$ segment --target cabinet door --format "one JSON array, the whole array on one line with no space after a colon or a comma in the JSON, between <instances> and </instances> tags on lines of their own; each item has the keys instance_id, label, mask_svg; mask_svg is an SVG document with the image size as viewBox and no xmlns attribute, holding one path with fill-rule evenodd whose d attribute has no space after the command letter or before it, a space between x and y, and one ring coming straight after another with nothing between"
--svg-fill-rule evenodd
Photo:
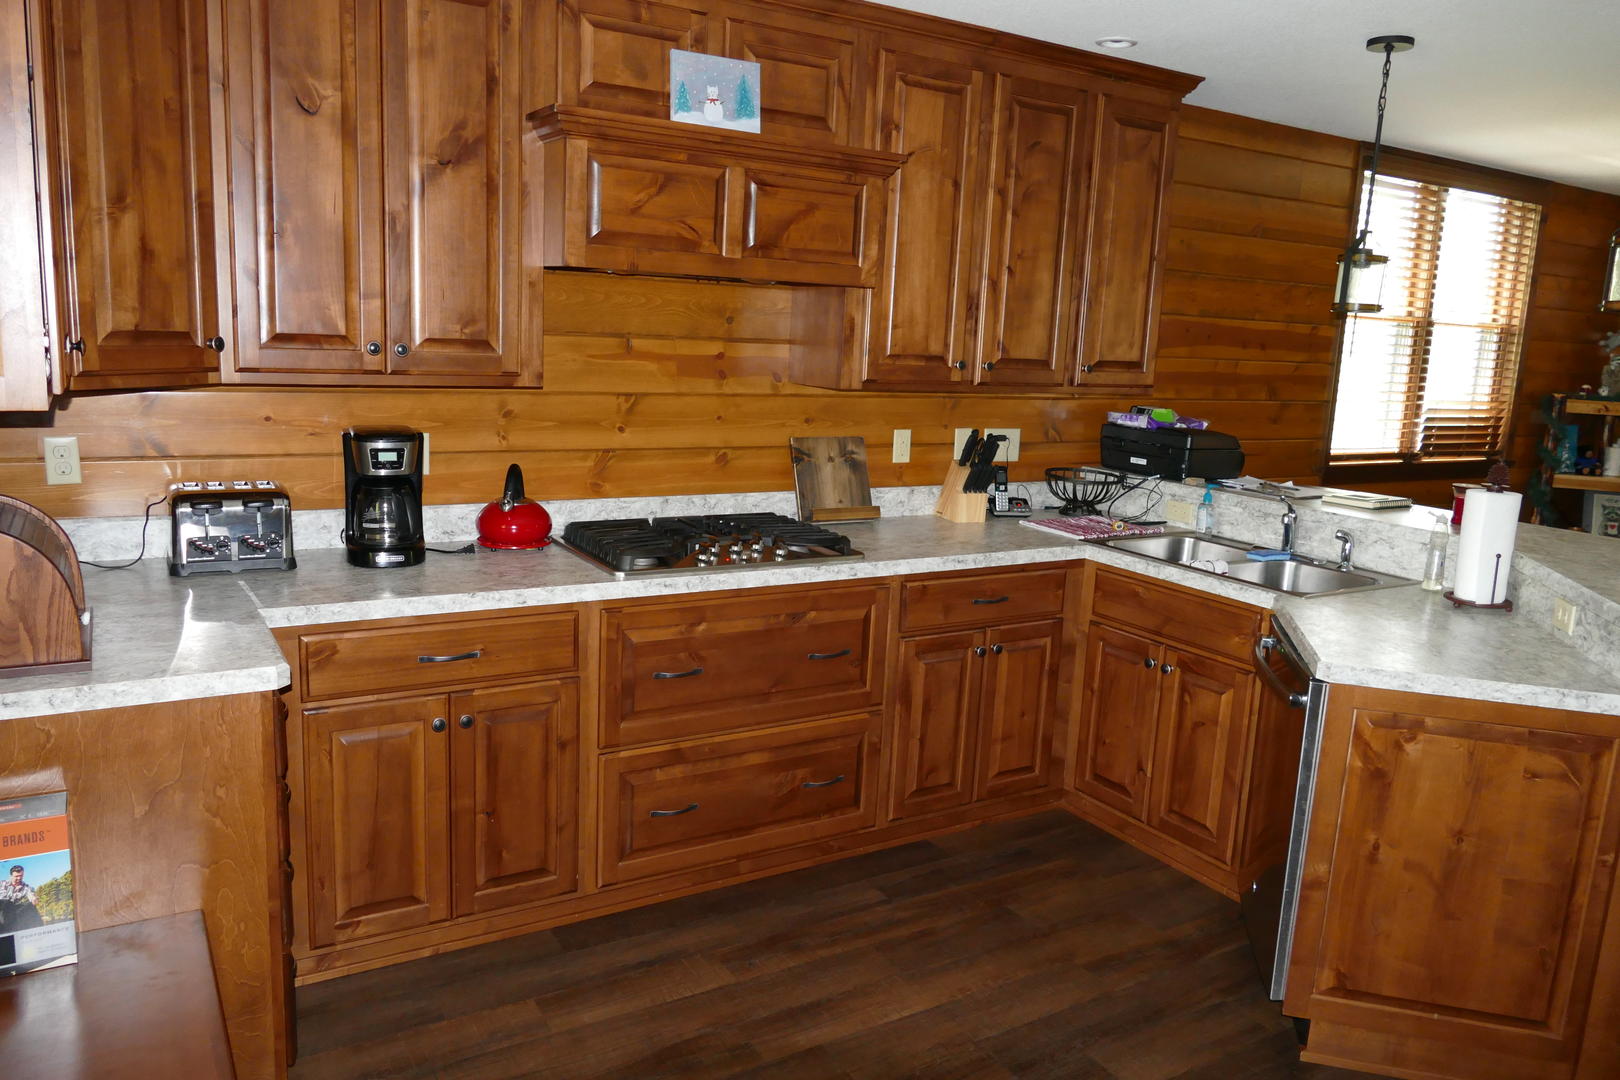
<instances>
[{"instance_id":1,"label":"cabinet door","mask_svg":"<svg viewBox=\"0 0 1620 1080\"><path fill-rule=\"evenodd\" d=\"M13 3L0 12L0 412L48 409L52 398L50 320L47 314L47 230L41 215L49 206L38 199L35 130L45 130L38 113L31 74L35 53L30 36L30 13L22 3Z\"/></svg>"},{"instance_id":2,"label":"cabinet door","mask_svg":"<svg viewBox=\"0 0 1620 1080\"><path fill-rule=\"evenodd\" d=\"M902 642L895 707L891 817L895 819L943 810L970 802L973 796L973 761L978 699L983 666L974 651L984 643L978 631L910 638Z\"/></svg>"},{"instance_id":3,"label":"cabinet door","mask_svg":"<svg viewBox=\"0 0 1620 1080\"><path fill-rule=\"evenodd\" d=\"M980 699L975 797L983 799L1046 787L1056 706L1057 661L1060 649L1061 624L1055 621L1014 627L992 627L985 634L989 649Z\"/></svg>"},{"instance_id":4,"label":"cabinet door","mask_svg":"<svg viewBox=\"0 0 1620 1080\"><path fill-rule=\"evenodd\" d=\"M985 73L970 66L884 49L880 56L879 78L883 96L880 111L881 148L909 156L890 185L885 235L888 255L872 299L871 338L865 375L868 381L886 383L950 383L962 380L968 361L977 288L978 212L982 183L978 163L982 138Z\"/></svg>"},{"instance_id":5,"label":"cabinet door","mask_svg":"<svg viewBox=\"0 0 1620 1080\"><path fill-rule=\"evenodd\" d=\"M63 264L72 330L70 387L95 388L193 384L217 380L220 358L208 343L232 332L223 184L215 179L216 133L211 105L209 20L219 16L213 0L63 0L55 5L68 224Z\"/></svg>"},{"instance_id":6,"label":"cabinet door","mask_svg":"<svg viewBox=\"0 0 1620 1080\"><path fill-rule=\"evenodd\" d=\"M1312 1019L1308 1057L1384 1073L1508 1080L1530 1077L1613 1076L1615 917L1614 879L1620 836L1620 788L1612 717L1345 687L1330 693L1284 1010Z\"/></svg>"},{"instance_id":7,"label":"cabinet door","mask_svg":"<svg viewBox=\"0 0 1620 1080\"><path fill-rule=\"evenodd\" d=\"M421 926L451 917L448 773L449 743L446 698L432 697L306 710L304 744L309 866L310 945L317 947Z\"/></svg>"},{"instance_id":8,"label":"cabinet door","mask_svg":"<svg viewBox=\"0 0 1620 1080\"><path fill-rule=\"evenodd\" d=\"M1150 639L1093 622L1088 636L1082 723L1075 786L1078 791L1140 820L1145 817L1153 746L1163 680L1158 671L1164 647Z\"/></svg>"},{"instance_id":9,"label":"cabinet door","mask_svg":"<svg viewBox=\"0 0 1620 1080\"><path fill-rule=\"evenodd\" d=\"M559 93L563 103L667 120L669 116L669 74L668 55L671 49L705 52L705 13L693 6L662 3L655 0L578 0L560 4Z\"/></svg>"},{"instance_id":10,"label":"cabinet door","mask_svg":"<svg viewBox=\"0 0 1620 1080\"><path fill-rule=\"evenodd\" d=\"M241 0L232 5L228 38L232 89L232 179L236 248L238 308L235 372L247 381L266 381L252 373L381 373L385 371L383 309L380 62L377 0Z\"/></svg>"},{"instance_id":11,"label":"cabinet door","mask_svg":"<svg viewBox=\"0 0 1620 1080\"><path fill-rule=\"evenodd\" d=\"M1024 77L998 76L994 106L993 161L990 185L983 328L980 336L977 379L982 384L1021 386L1060 386L1067 380L1074 361L1084 246L1083 231L1091 152L1092 95L1083 89L1049 84Z\"/></svg>"},{"instance_id":12,"label":"cabinet door","mask_svg":"<svg viewBox=\"0 0 1620 1080\"><path fill-rule=\"evenodd\" d=\"M1174 110L1168 107L1104 96L1099 116L1094 187L1090 220L1086 296L1077 381L1081 385L1149 385L1152 380L1160 268L1164 238L1162 221L1170 179Z\"/></svg>"},{"instance_id":13,"label":"cabinet door","mask_svg":"<svg viewBox=\"0 0 1620 1080\"><path fill-rule=\"evenodd\" d=\"M1232 861L1238 806L1240 802L1255 678L1247 669L1189 653L1168 651L1159 672L1164 687L1159 711L1148 825L1187 846L1224 864Z\"/></svg>"},{"instance_id":14,"label":"cabinet door","mask_svg":"<svg viewBox=\"0 0 1620 1080\"><path fill-rule=\"evenodd\" d=\"M554 683L461 693L452 696L454 793L453 804L455 913L460 917L570 892L577 884L578 748L578 690L573 680Z\"/></svg>"},{"instance_id":15,"label":"cabinet door","mask_svg":"<svg viewBox=\"0 0 1620 1080\"><path fill-rule=\"evenodd\" d=\"M825 19L809 19L750 5L734 4L722 14L723 55L760 63L760 84L771 88L761 104L761 133L808 143L839 145L865 145L861 125L865 88L856 84L866 76L866 65L858 62L858 32L853 26Z\"/></svg>"},{"instance_id":16,"label":"cabinet door","mask_svg":"<svg viewBox=\"0 0 1620 1080\"><path fill-rule=\"evenodd\" d=\"M383 7L385 194L387 206L387 338L384 343L390 372L463 377L483 381L514 381L519 371L518 329L522 310L519 132L522 126L516 0L385 0Z\"/></svg>"}]
</instances>

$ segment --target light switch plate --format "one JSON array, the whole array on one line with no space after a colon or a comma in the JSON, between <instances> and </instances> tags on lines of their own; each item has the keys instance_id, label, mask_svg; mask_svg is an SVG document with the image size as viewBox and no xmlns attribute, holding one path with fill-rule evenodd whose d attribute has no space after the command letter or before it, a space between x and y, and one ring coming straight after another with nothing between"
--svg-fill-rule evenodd
<instances>
[{"instance_id":1,"label":"light switch plate","mask_svg":"<svg viewBox=\"0 0 1620 1080\"><path fill-rule=\"evenodd\" d=\"M52 485L78 484L83 483L78 441L74 436L43 438L43 452L47 484Z\"/></svg>"}]
</instances>

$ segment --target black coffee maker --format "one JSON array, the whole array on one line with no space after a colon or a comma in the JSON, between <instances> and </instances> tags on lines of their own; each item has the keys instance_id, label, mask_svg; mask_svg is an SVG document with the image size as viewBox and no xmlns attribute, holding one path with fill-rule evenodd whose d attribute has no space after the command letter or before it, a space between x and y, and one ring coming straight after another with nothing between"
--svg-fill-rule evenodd
<instances>
[{"instance_id":1,"label":"black coffee maker","mask_svg":"<svg viewBox=\"0 0 1620 1080\"><path fill-rule=\"evenodd\" d=\"M425 551L422 524L422 433L407 428L355 427L343 433L346 502L345 543L349 564L365 567L413 566L424 561Z\"/></svg>"}]
</instances>

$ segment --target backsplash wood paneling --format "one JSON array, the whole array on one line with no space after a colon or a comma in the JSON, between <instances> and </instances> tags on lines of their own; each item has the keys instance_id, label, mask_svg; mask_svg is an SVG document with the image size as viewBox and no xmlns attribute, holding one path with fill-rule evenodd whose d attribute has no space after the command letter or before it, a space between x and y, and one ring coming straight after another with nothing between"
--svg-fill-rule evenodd
<instances>
[{"instance_id":1,"label":"backsplash wood paneling","mask_svg":"<svg viewBox=\"0 0 1620 1080\"><path fill-rule=\"evenodd\" d=\"M176 479L271 477L284 483L302 509L342 504L338 432L354 423L404 423L431 433L432 471L424 487L431 503L474 502L496 497L507 463L522 463L534 498L790 489L792 480L786 441L790 435L864 435L874 485L938 483L956 426L1020 427L1024 454L1011 470L1014 480L1036 481L1046 466L1094 462L1103 412L1136 402L1137 396L879 394L821 391L786 382L795 289L556 272L546 279L546 390L281 390L242 388L69 396L43 425L33 414L0 415L0 488L63 516L131 515ZM1309 480L1318 473L1327 426L1336 324L1328 313L1336 257L1347 229L1356 145L1351 141L1190 107L1184 113L1173 192L1154 401L1209 420L1243 438L1254 473ZM1564 188L1568 200L1550 209L1521 401L1597 378L1597 316L1581 309L1599 279L1602 244L1620 216L1620 199ZM85 484L51 487L43 483L40 436L67 433L80 437ZM1516 452L1526 462L1536 436L1532 407L1521 404ZM891 430L912 429L913 461L897 466L889 460Z\"/></svg>"}]
</instances>

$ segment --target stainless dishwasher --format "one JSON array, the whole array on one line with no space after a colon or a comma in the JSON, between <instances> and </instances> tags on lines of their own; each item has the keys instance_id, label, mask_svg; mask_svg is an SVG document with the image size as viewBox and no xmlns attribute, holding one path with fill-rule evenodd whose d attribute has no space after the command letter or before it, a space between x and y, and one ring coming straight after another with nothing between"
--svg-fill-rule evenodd
<instances>
[{"instance_id":1,"label":"stainless dishwasher","mask_svg":"<svg viewBox=\"0 0 1620 1080\"><path fill-rule=\"evenodd\" d=\"M1268 980L1270 999L1281 1001L1284 996L1316 773L1321 731L1329 685L1311 675L1283 627L1274 622L1272 636L1259 638L1255 646L1256 671L1267 687L1262 709L1303 710L1297 778L1285 860L1262 868L1240 900L1247 931L1263 976Z\"/></svg>"}]
</instances>

